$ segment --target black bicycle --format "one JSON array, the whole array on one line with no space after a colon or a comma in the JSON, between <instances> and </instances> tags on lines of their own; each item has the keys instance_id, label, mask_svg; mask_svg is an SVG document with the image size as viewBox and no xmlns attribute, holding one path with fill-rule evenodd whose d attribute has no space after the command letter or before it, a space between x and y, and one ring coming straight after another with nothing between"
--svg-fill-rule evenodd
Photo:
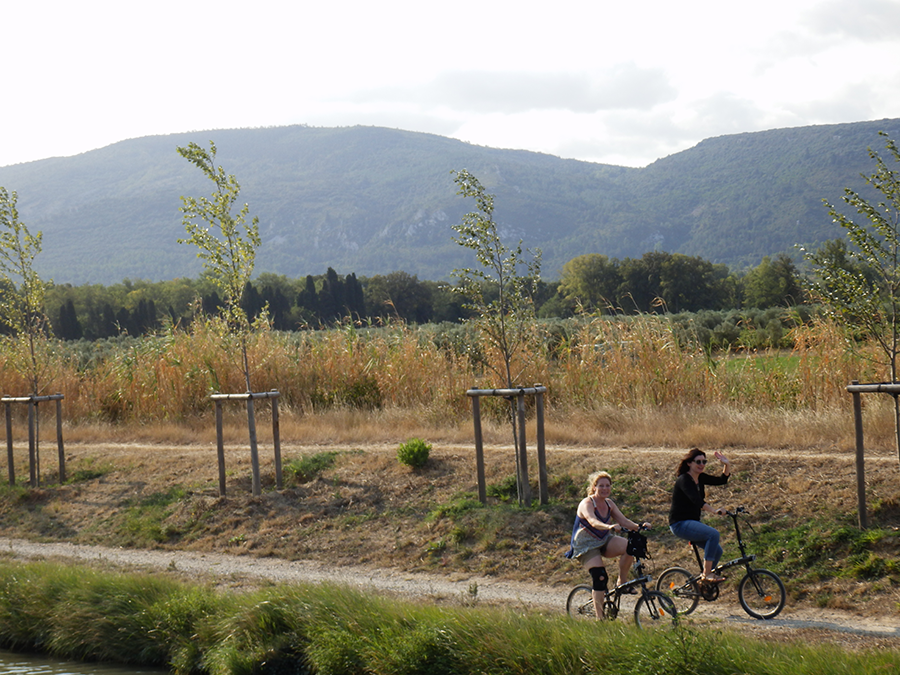
<instances>
[{"instance_id":1,"label":"black bicycle","mask_svg":"<svg viewBox=\"0 0 900 675\"><path fill-rule=\"evenodd\" d=\"M635 624L640 628L645 626L671 624L677 619L676 606L672 599L658 590L652 590L647 587L652 580L651 576L644 573L643 560L648 557L646 537L639 531L644 527L636 531L628 530L628 545L627 552L635 557L634 569L636 578L606 593L604 604L604 617L609 620L615 620L622 611L631 608L622 600L636 598L633 610ZM569 616L574 618L596 620L591 586L579 585L572 589L568 596L566 605ZM640 588L636 594L630 590Z\"/></svg>"},{"instance_id":2,"label":"black bicycle","mask_svg":"<svg viewBox=\"0 0 900 675\"><path fill-rule=\"evenodd\" d=\"M777 574L768 570L751 567L751 563L756 559L755 555L748 555L741 534L738 515L750 516L746 508L739 507L725 513L734 520L735 531L741 557L718 565L713 571L717 575L732 567L743 565L746 571L737 588L740 605L750 616L759 619L772 619L780 613L786 602L786 591L783 583ZM657 590L666 594L673 602L679 615L687 615L694 611L701 599L710 602L719 598L720 582L709 582L702 579L703 563L698 543L690 542L701 573L694 574L681 567L671 567L662 572L656 584Z\"/></svg>"}]
</instances>

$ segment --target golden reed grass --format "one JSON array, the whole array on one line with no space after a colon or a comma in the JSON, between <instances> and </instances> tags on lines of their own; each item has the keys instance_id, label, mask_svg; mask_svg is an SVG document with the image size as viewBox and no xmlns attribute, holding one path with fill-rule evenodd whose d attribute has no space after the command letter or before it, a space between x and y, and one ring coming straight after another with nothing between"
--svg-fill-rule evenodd
<instances>
[{"instance_id":1,"label":"golden reed grass","mask_svg":"<svg viewBox=\"0 0 900 675\"><path fill-rule=\"evenodd\" d=\"M847 444L852 438L851 400L844 387L851 381L880 381L875 348L867 344L851 352L837 327L821 322L794 329L792 351L710 355L701 348L680 345L666 319L648 316L632 319L599 318L584 322L569 337L551 349L539 339L519 355L513 365L521 385L546 384L547 434L557 442L579 444L634 443L731 445ZM482 362L497 357L486 344L471 344L468 349L439 348L426 331L401 324L378 329L358 330L353 327L291 334L263 331L254 334L248 346L254 391L278 390L283 429L323 441L394 440L422 433L448 440L471 440L470 401L464 392L470 387L503 387ZM63 393L66 424L81 427L89 437L91 425L109 434L109 424L132 428L153 426L156 437L188 440L207 433L213 410L210 393L242 393L246 388L237 357L223 349L214 332L201 324L190 331L174 331L134 341L83 367L70 348L52 350L42 393ZM866 399L867 414L873 421L872 442L892 444L890 409L882 400ZM13 370L9 354L0 353L0 392L16 396L28 391L26 381ZM501 401L485 400L486 438L507 442ZM239 409L228 414L237 429L241 426Z\"/></svg>"}]
</instances>

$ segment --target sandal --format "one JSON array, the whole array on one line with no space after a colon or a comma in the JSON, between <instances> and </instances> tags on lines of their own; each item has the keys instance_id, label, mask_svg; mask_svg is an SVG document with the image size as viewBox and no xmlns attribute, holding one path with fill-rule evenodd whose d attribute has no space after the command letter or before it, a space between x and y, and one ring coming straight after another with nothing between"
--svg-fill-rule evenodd
<instances>
[{"instance_id":1,"label":"sandal","mask_svg":"<svg viewBox=\"0 0 900 675\"><path fill-rule=\"evenodd\" d=\"M615 591L621 595L636 595L637 592L634 586L623 588L618 584Z\"/></svg>"},{"instance_id":2,"label":"sandal","mask_svg":"<svg viewBox=\"0 0 900 675\"><path fill-rule=\"evenodd\" d=\"M727 578L713 574L708 575L702 575L700 580L709 583L715 583L713 584L724 582Z\"/></svg>"}]
</instances>

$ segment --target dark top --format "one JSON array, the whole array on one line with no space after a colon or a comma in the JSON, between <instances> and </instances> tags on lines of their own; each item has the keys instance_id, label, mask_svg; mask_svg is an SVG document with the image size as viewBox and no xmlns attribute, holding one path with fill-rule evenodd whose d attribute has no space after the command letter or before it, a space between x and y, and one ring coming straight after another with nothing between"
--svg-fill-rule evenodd
<instances>
[{"instance_id":1,"label":"dark top","mask_svg":"<svg viewBox=\"0 0 900 675\"><path fill-rule=\"evenodd\" d=\"M686 520L700 520L702 507L705 502L705 485L723 485L727 483L729 476L723 474L716 476L700 473L698 485L687 472L677 478L672 494L672 499L669 517L669 524Z\"/></svg>"}]
</instances>

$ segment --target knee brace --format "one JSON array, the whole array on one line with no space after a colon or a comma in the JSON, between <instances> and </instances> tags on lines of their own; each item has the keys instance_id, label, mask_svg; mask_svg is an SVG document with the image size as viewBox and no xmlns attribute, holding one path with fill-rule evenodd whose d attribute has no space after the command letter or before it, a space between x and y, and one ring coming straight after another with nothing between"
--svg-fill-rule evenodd
<instances>
[{"instance_id":1,"label":"knee brace","mask_svg":"<svg viewBox=\"0 0 900 675\"><path fill-rule=\"evenodd\" d=\"M588 569L592 579L592 590L606 592L608 589L608 575L605 567L596 567Z\"/></svg>"}]
</instances>

